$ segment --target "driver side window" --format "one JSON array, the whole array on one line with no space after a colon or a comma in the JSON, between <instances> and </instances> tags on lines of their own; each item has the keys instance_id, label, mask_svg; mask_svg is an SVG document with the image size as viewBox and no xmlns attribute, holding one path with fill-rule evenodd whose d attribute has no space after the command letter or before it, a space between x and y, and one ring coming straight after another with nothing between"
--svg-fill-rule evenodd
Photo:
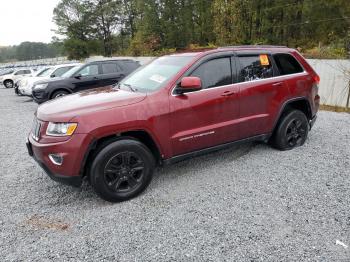
<instances>
[{"instance_id":1,"label":"driver side window","mask_svg":"<svg viewBox=\"0 0 350 262\"><path fill-rule=\"evenodd\" d=\"M202 64L196 69L192 72L191 76L198 77L202 80L202 88L205 89L232 84L232 77L231 62L229 57L222 57L224 58L219 58L208 61Z\"/></svg>"},{"instance_id":2,"label":"driver side window","mask_svg":"<svg viewBox=\"0 0 350 262\"><path fill-rule=\"evenodd\" d=\"M76 74L79 75L80 75L84 77L85 76L92 76L97 75L99 74L98 65L94 64L93 65L89 65L85 67Z\"/></svg>"}]
</instances>

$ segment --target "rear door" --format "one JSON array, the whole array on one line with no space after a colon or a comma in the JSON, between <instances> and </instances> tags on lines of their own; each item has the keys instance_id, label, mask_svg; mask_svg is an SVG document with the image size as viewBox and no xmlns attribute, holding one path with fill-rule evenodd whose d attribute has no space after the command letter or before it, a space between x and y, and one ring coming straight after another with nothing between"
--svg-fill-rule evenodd
<instances>
[{"instance_id":1,"label":"rear door","mask_svg":"<svg viewBox=\"0 0 350 262\"><path fill-rule=\"evenodd\" d=\"M200 78L202 82L202 90L187 93L180 95L175 95L174 92L170 98L171 140L173 155L180 155L185 153L218 145L238 138L238 130L236 121L239 116L239 104L238 97L239 91L238 86L233 85L235 78L232 68L234 65L233 52L207 57L192 67L184 76L195 76Z\"/></svg>"},{"instance_id":2,"label":"rear door","mask_svg":"<svg viewBox=\"0 0 350 262\"><path fill-rule=\"evenodd\" d=\"M119 82L125 75L125 73L122 67L115 61L109 61L101 63L102 73L102 75L100 77L100 86L106 86L115 84Z\"/></svg>"},{"instance_id":3,"label":"rear door","mask_svg":"<svg viewBox=\"0 0 350 262\"><path fill-rule=\"evenodd\" d=\"M85 66L80 70L76 73L72 79L73 89L74 87L74 92L82 91L84 90L98 87L100 84L100 74L101 70L99 64L97 63L92 63L94 64L89 64Z\"/></svg>"},{"instance_id":4,"label":"rear door","mask_svg":"<svg viewBox=\"0 0 350 262\"><path fill-rule=\"evenodd\" d=\"M237 62L239 65L239 72L238 72L240 91L240 137L241 139L263 134L267 134L271 132L271 127L275 118L274 116L276 109L280 104L280 100L288 95L288 90L283 79L279 78L271 55L263 52L255 53L238 54L237 58Z\"/></svg>"}]
</instances>

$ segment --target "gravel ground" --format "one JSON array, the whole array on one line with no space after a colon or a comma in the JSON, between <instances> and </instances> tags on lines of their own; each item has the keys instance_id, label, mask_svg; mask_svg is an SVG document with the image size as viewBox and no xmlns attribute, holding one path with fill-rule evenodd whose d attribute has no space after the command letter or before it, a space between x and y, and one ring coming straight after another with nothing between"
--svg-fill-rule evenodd
<instances>
[{"instance_id":1,"label":"gravel ground","mask_svg":"<svg viewBox=\"0 0 350 262\"><path fill-rule=\"evenodd\" d=\"M0 88L0 169L1 173L0 232L0 256L2 261L66 261L70 260L141 261L350 261L350 171L350 114L322 112L304 147L289 152L279 152L263 144L249 144L186 161L158 169L150 186L140 197L124 203L112 204L100 200L89 186L84 184L81 189L74 189L51 181L26 153L25 137L30 128L36 105L27 98L14 96L13 90Z\"/></svg>"}]
</instances>

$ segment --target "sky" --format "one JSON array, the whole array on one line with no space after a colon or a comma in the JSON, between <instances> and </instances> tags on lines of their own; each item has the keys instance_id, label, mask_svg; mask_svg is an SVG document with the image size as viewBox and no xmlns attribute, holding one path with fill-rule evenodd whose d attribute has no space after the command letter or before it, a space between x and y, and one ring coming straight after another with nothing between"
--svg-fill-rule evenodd
<instances>
[{"instance_id":1,"label":"sky","mask_svg":"<svg viewBox=\"0 0 350 262\"><path fill-rule=\"evenodd\" d=\"M48 43L55 34L50 30L55 29L55 25L52 21L54 7L58 4L59 0L0 0L0 46L17 45L24 41L43 42Z\"/></svg>"}]
</instances>

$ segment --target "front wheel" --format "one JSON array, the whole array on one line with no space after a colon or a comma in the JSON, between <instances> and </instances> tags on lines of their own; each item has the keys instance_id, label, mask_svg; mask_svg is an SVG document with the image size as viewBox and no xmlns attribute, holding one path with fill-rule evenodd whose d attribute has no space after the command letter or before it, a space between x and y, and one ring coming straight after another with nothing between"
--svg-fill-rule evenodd
<instances>
[{"instance_id":1,"label":"front wheel","mask_svg":"<svg viewBox=\"0 0 350 262\"><path fill-rule=\"evenodd\" d=\"M65 96L69 94L69 92L63 90L59 90L59 91L54 92L52 96L51 95L51 99L55 99L60 97Z\"/></svg>"},{"instance_id":2,"label":"front wheel","mask_svg":"<svg viewBox=\"0 0 350 262\"><path fill-rule=\"evenodd\" d=\"M4 86L7 88L13 88L14 84L12 80L7 80L5 81L4 82Z\"/></svg>"},{"instance_id":3,"label":"front wheel","mask_svg":"<svg viewBox=\"0 0 350 262\"><path fill-rule=\"evenodd\" d=\"M155 164L154 157L147 147L140 142L135 140L128 139L126 140L119 140L111 143L102 149L97 155L93 161L90 173L91 184L99 196L108 201L113 202L121 202L135 197L145 190L151 181L153 175Z\"/></svg>"},{"instance_id":4,"label":"front wheel","mask_svg":"<svg viewBox=\"0 0 350 262\"><path fill-rule=\"evenodd\" d=\"M284 115L281 120L275 131L273 136L271 140L273 146L280 150L290 150L296 147L302 146L305 142L307 138L309 129L309 124L307 118L304 113L299 110L292 110Z\"/></svg>"}]
</instances>

